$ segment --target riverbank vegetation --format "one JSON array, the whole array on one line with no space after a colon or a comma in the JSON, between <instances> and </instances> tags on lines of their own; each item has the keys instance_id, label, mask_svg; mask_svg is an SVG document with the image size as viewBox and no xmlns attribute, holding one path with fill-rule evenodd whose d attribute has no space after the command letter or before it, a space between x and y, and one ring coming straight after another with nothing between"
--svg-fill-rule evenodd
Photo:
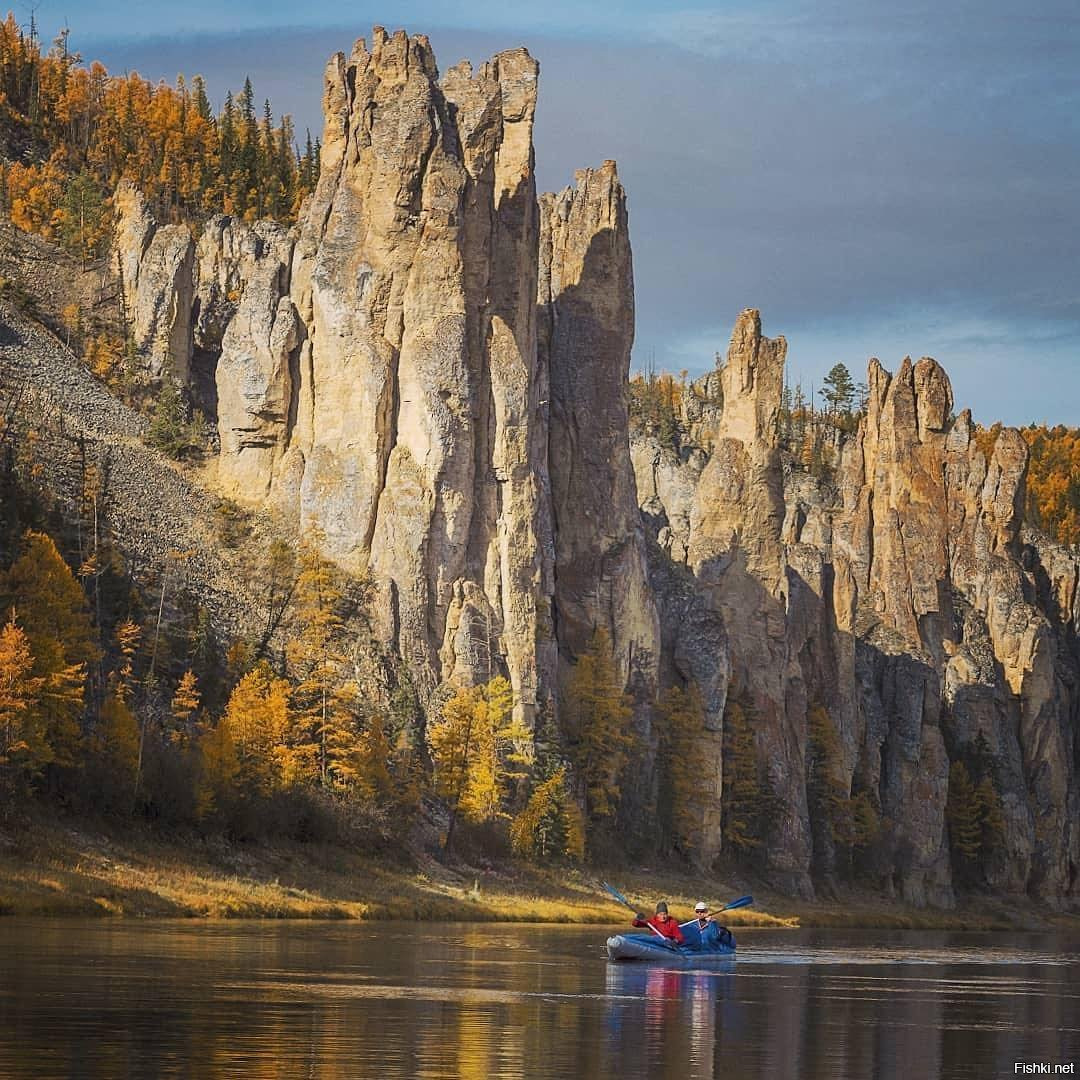
<instances>
[{"instance_id":1,"label":"riverbank vegetation","mask_svg":"<svg viewBox=\"0 0 1080 1080\"><path fill-rule=\"evenodd\" d=\"M412 866L376 859L331 844L233 843L220 838L138 835L83 821L39 816L28 830L0 829L0 916L368 919L567 923L623 926L630 915L601 892L592 873L579 870L552 870L519 864L449 866L431 859ZM721 917L732 928L940 929L947 930L1039 929L1071 923L1049 911L989 900L954 911L916 909L857 890L829 902L806 903L782 897L743 878L720 879L664 870L612 870L626 894L646 907L665 897L678 917L690 917L693 904L701 898L719 905L752 888L756 904Z\"/></svg>"}]
</instances>

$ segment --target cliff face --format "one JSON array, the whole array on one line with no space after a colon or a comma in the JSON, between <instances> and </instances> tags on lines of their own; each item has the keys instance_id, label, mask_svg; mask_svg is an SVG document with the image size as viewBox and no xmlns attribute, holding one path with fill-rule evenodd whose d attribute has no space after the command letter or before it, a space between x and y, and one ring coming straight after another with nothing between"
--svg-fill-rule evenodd
<instances>
[{"instance_id":1,"label":"cliff face","mask_svg":"<svg viewBox=\"0 0 1080 1080\"><path fill-rule=\"evenodd\" d=\"M531 719L555 691L561 654L565 668L601 621L610 627L624 671L639 681L643 715L655 692L656 618L646 584L644 548L627 442L626 382L633 331L632 274L624 195L612 164L579 174L577 189L536 200L531 140L539 67L524 49L501 54L475 72L464 62L440 79L427 38L376 30L371 43L332 58L325 74L323 151L319 183L294 230L213 218L196 244L187 236L188 276L171 286L152 270L162 261L146 238L161 234L132 189L119 204L118 254L130 303L149 327L158 311L188 311L171 338L138 329L151 373L173 370L199 390L199 371L213 374L200 396L212 405L219 433L218 483L237 501L279 508L350 570L369 573L379 593L380 635L406 660L425 695L449 680L472 682L506 669L523 719ZM582 434L580 416L601 420Z\"/></svg>"},{"instance_id":2,"label":"cliff face","mask_svg":"<svg viewBox=\"0 0 1080 1080\"><path fill-rule=\"evenodd\" d=\"M559 646L567 660L580 654L597 625L609 629L621 670L641 703L655 697L660 627L647 579L645 543L629 452L627 382L634 328L632 267L625 197L611 160L598 169L577 172L576 188L540 198L539 360L549 384L548 454L554 534L554 598Z\"/></svg>"},{"instance_id":3,"label":"cliff face","mask_svg":"<svg viewBox=\"0 0 1080 1080\"><path fill-rule=\"evenodd\" d=\"M842 786L867 794L883 818L878 863L882 886L916 903L951 904L954 892L945 813L950 765L981 733L997 760L1005 842L986 877L1000 891L1075 896L1080 844L1077 826L1078 561L1021 526L1027 450L1017 432L1003 431L991 449L978 440L969 413L954 417L950 382L934 360L905 361L894 377L872 360L867 414L855 434L834 437L835 481L825 486L791 462L778 437L786 343L764 337L757 311L740 314L724 364L696 383L683 405L688 442L678 454L630 426L626 388L633 334L633 276L625 195L612 162L577 174L575 188L536 198L532 143L538 67L524 49L501 54L475 71L462 63L439 78L427 39L375 31L371 43L332 58L325 75L322 175L295 228L214 217L197 239L182 227L158 227L131 187L118 193L117 253L127 311L148 372L184 378L218 424L217 485L237 501L274 508L347 568L371 575L378 636L408 664L425 700L444 684L508 674L523 720L557 709L559 686L598 625L608 629L645 738L660 687L693 682L703 693L706 731L698 746L704 796L697 858L707 866L720 854L724 708L734 695L752 718L759 765L778 798L778 823L767 844L768 873L782 888L809 896L830 870L807 799L809 711L824 706L838 734ZM634 787L644 807L657 778L645 774Z\"/></svg>"},{"instance_id":4,"label":"cliff face","mask_svg":"<svg viewBox=\"0 0 1080 1080\"><path fill-rule=\"evenodd\" d=\"M978 445L969 412L953 418L949 379L934 360L904 361L895 377L870 361L868 413L853 436L840 441L834 492L782 458L776 447L784 344L761 338L758 313L740 315L725 366L699 385L699 396L712 400L711 417L702 422L700 402L686 422L712 449L676 456L645 434L635 440L634 457L643 508L668 558L685 561L733 640L731 688L755 710L759 753L784 809L768 855L772 875L789 889L809 893L813 848L806 796L807 711L824 705L838 728L845 786L869 793L882 812L887 888L916 903L950 904L954 894L945 823L950 763L982 733L996 759L1004 822L1004 851L985 872L994 888L1058 898L1074 892L1077 861L1075 739L1077 663L1074 578L1077 562L1052 545L1020 536L1027 449L1017 431L1004 430L989 451Z\"/></svg>"},{"instance_id":5,"label":"cliff face","mask_svg":"<svg viewBox=\"0 0 1080 1080\"><path fill-rule=\"evenodd\" d=\"M305 331L295 362L295 425L285 433L281 466L271 481L272 497L297 511L303 524L321 530L327 550L349 567L368 570L384 588L385 635L399 645L429 688L442 678L484 676L503 653L519 703L531 713L539 692L534 647L540 586L537 529L541 462L533 459L531 429L537 414L535 326L536 207L530 143L538 66L523 50L501 55L474 74L465 64L451 70L440 86L427 40L376 32L370 53L360 42L350 59L335 57L328 68L324 103L327 120L320 183L300 223L290 295Z\"/></svg>"}]
</instances>

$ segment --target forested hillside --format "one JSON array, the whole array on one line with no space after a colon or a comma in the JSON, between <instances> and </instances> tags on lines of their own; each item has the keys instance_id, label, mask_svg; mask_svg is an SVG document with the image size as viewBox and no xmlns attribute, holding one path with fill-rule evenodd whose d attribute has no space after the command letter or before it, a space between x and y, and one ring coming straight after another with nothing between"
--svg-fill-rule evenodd
<instances>
[{"instance_id":1,"label":"forested hillside","mask_svg":"<svg viewBox=\"0 0 1080 1080\"><path fill-rule=\"evenodd\" d=\"M282 221L294 221L301 201L317 180L319 148L308 133L301 152L289 116L275 119L269 100L259 103L249 78L214 111L202 77L178 78L176 85L153 84L135 73L114 77L98 61L85 66L79 53L70 51L66 29L46 52L35 35L24 31L11 12L0 26L0 153L4 157L0 192L6 212L18 227L58 241L71 252L90 258L103 252L112 231L110 197L121 178L137 182L162 221L200 221L215 211L237 215L248 221L267 216Z\"/></svg>"}]
</instances>

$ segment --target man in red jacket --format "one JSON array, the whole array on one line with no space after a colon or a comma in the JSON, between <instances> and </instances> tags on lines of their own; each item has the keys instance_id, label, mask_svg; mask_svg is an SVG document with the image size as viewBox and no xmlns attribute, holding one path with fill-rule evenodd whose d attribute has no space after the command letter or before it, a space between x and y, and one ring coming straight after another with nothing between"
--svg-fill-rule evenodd
<instances>
[{"instance_id":1,"label":"man in red jacket","mask_svg":"<svg viewBox=\"0 0 1080 1080\"><path fill-rule=\"evenodd\" d=\"M665 938L680 944L684 943L684 938L677 922L668 915L668 907L665 901L660 901L656 906L656 915L652 918L647 919L643 913L638 913L632 923L634 927L644 928L651 927Z\"/></svg>"}]
</instances>

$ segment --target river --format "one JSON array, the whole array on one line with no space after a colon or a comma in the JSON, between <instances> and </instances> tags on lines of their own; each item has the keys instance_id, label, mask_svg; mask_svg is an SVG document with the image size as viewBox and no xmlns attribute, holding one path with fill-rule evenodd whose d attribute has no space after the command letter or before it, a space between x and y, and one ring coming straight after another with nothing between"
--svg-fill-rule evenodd
<instances>
[{"instance_id":1,"label":"river","mask_svg":"<svg viewBox=\"0 0 1080 1080\"><path fill-rule=\"evenodd\" d=\"M1064 935L742 930L737 961L726 970L691 972L605 962L605 928L466 924L32 920L0 918L0 1077L466 1078L583 1077L758 1078L812 1080L1014 1076L1014 1062L1080 1066L1080 937Z\"/></svg>"}]
</instances>

